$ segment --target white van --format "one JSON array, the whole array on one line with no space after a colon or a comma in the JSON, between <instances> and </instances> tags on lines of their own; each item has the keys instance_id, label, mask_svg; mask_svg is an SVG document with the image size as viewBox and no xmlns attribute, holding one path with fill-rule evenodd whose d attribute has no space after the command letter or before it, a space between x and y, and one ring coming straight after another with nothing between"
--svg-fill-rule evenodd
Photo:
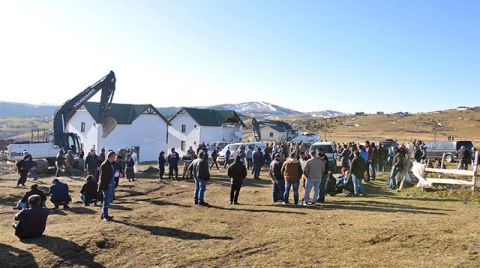
<instances>
[{"instance_id":1,"label":"white van","mask_svg":"<svg viewBox=\"0 0 480 268\"><path fill-rule=\"evenodd\" d=\"M230 144L224 147L220 152L217 158L217 162L221 165L224 165L225 161L225 155L227 151L227 149L230 150L231 154L230 158L230 162L233 162L237 154L237 151L240 146L243 145L245 146L245 152L250 146L254 151L257 147L261 148L262 152L263 152L266 147L264 143L262 142L249 142L247 143L236 143Z\"/></svg>"},{"instance_id":2,"label":"white van","mask_svg":"<svg viewBox=\"0 0 480 268\"><path fill-rule=\"evenodd\" d=\"M329 162L330 168L330 170L336 171L336 148L334 143L330 142L317 142L313 144L312 144L309 151L313 151L317 149L317 148L321 148L324 153L327 157Z\"/></svg>"}]
</instances>

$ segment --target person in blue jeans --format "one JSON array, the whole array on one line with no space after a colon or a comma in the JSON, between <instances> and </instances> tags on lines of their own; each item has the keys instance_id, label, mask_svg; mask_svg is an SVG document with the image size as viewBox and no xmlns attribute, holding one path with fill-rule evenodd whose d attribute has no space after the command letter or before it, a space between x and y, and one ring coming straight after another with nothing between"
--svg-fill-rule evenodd
<instances>
[{"instance_id":1,"label":"person in blue jeans","mask_svg":"<svg viewBox=\"0 0 480 268\"><path fill-rule=\"evenodd\" d=\"M112 199L115 189L116 182L114 178L115 173L115 169L113 163L116 156L115 152L109 151L106 162L103 162L101 166L99 191L101 191L103 195L103 203L102 210L101 219L105 221L109 221L113 220L113 217L109 215L108 211L110 206L110 203Z\"/></svg>"},{"instance_id":2,"label":"person in blue jeans","mask_svg":"<svg viewBox=\"0 0 480 268\"><path fill-rule=\"evenodd\" d=\"M397 184L396 182L396 178L399 174L403 173L404 167L404 156L405 158L404 151L401 149L394 149L395 154L392 161L392 167L390 175L389 184L389 188L391 189L395 189Z\"/></svg>"},{"instance_id":3,"label":"person in blue jeans","mask_svg":"<svg viewBox=\"0 0 480 268\"><path fill-rule=\"evenodd\" d=\"M361 181L364 177L366 165L366 161L360 156L360 153L357 149L354 153L354 158L351 163L350 170L351 171L346 173L347 178L351 175L352 183L353 181L354 194L357 195L361 194L365 195L365 190L363 185Z\"/></svg>"},{"instance_id":4,"label":"person in blue jeans","mask_svg":"<svg viewBox=\"0 0 480 268\"><path fill-rule=\"evenodd\" d=\"M260 147L257 147L256 151L253 154L253 167L254 179L260 179L260 172L264 162L264 155L262 152Z\"/></svg>"},{"instance_id":5,"label":"person in blue jeans","mask_svg":"<svg viewBox=\"0 0 480 268\"><path fill-rule=\"evenodd\" d=\"M282 170L283 162L282 163L280 154L276 153L275 155L274 153L274 159L270 164L270 168L269 173L272 183L272 202L274 203L278 202L283 201L283 196L285 189L285 182L283 174L281 170Z\"/></svg>"},{"instance_id":6,"label":"person in blue jeans","mask_svg":"<svg viewBox=\"0 0 480 268\"><path fill-rule=\"evenodd\" d=\"M312 188L314 188L314 195L312 201L312 205L315 205L318 199L321 182L325 169L324 162L315 156L315 151L311 151L312 158L307 161L304 168L303 173L307 179L306 180L306 188L303 205L306 206L309 202L309 196Z\"/></svg>"},{"instance_id":7,"label":"person in blue jeans","mask_svg":"<svg viewBox=\"0 0 480 268\"><path fill-rule=\"evenodd\" d=\"M26 151L23 153L25 154L23 155L27 157L27 160L28 170L31 175L33 179L34 180L38 180L38 176L34 170L33 169L33 156Z\"/></svg>"},{"instance_id":8,"label":"person in blue jeans","mask_svg":"<svg viewBox=\"0 0 480 268\"><path fill-rule=\"evenodd\" d=\"M299 206L299 191L298 193L299 188L300 180L302 176L303 172L300 162L296 158L296 153L291 153L289 158L285 162L282 167L282 172L285 179L285 189L283 203L285 205L289 203L289 198L290 188L294 187L293 188L294 196L294 204Z\"/></svg>"},{"instance_id":9,"label":"person in blue jeans","mask_svg":"<svg viewBox=\"0 0 480 268\"><path fill-rule=\"evenodd\" d=\"M325 203L326 189L326 183L328 179L330 170L329 166L330 164L327 155L326 155L321 147L318 147L316 153L317 153L317 157L323 162L324 166L324 171L320 179L319 193L318 202L322 204Z\"/></svg>"},{"instance_id":10,"label":"person in blue jeans","mask_svg":"<svg viewBox=\"0 0 480 268\"><path fill-rule=\"evenodd\" d=\"M210 178L208 159L204 156L206 156L204 151L199 151L199 158L195 159L189 166L189 171L193 176L195 181L194 198L194 203L197 205L207 206L209 205L204 199L204 194L206 190L207 182Z\"/></svg>"}]
</instances>

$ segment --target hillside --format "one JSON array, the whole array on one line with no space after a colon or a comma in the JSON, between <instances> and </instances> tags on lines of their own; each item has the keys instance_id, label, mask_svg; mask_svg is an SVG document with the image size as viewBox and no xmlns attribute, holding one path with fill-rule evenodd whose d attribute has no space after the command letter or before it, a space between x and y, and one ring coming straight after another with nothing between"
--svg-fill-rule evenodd
<instances>
[{"instance_id":1,"label":"hillside","mask_svg":"<svg viewBox=\"0 0 480 268\"><path fill-rule=\"evenodd\" d=\"M480 129L480 109L464 111L449 110L427 113L421 113L404 116L384 115L344 116L327 119L289 120L292 123L297 124L302 129L320 134L323 139L327 132L327 140L344 141L361 141L367 139L377 141L387 138L393 138L402 141L410 141L414 139L419 139L427 141L434 141L436 131L437 140L447 140L448 136L454 136L456 140L472 140L478 145L480 142L479 127Z\"/></svg>"},{"instance_id":2,"label":"hillside","mask_svg":"<svg viewBox=\"0 0 480 268\"><path fill-rule=\"evenodd\" d=\"M8 102L0 102L0 117L41 117L52 116L58 108L58 106L50 105L35 105L22 103Z\"/></svg>"}]
</instances>

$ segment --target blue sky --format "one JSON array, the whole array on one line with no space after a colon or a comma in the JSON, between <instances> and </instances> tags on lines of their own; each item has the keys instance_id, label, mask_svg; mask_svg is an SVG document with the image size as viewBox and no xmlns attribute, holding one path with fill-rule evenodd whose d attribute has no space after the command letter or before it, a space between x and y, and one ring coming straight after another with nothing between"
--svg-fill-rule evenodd
<instances>
[{"instance_id":1,"label":"blue sky","mask_svg":"<svg viewBox=\"0 0 480 268\"><path fill-rule=\"evenodd\" d=\"M34 103L50 103L59 104L70 98L112 70L117 74L117 90L114 101L122 103L152 103L158 106L189 106L262 100L304 112L331 109L347 112L364 111L368 112L429 111L455 107L461 105L480 106L480 1L411 0L395 1L382 0L280 1L177 1L78 1L19 1L0 1L0 84L1 100Z\"/></svg>"}]
</instances>

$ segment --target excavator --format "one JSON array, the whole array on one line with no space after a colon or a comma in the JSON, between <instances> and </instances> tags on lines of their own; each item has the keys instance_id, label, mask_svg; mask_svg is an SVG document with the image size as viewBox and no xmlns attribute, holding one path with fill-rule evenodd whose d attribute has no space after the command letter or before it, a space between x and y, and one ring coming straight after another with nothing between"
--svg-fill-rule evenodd
<instances>
[{"instance_id":1,"label":"excavator","mask_svg":"<svg viewBox=\"0 0 480 268\"><path fill-rule=\"evenodd\" d=\"M27 141L14 143L8 146L8 160L21 160L25 151L27 151L36 159L47 159L50 165L54 164L56 155L61 148L65 151L71 150L76 157L80 152L80 141L78 135L70 132L66 132L66 126L77 110L89 100L97 93L101 90L101 95L99 109L99 114L102 119L102 137L105 138L116 128L117 122L109 113L116 87L116 78L114 72L110 71L109 73L94 84L88 87L73 98L67 101L55 112L53 122L53 135L49 135L45 140L36 142L32 141Z\"/></svg>"}]
</instances>

